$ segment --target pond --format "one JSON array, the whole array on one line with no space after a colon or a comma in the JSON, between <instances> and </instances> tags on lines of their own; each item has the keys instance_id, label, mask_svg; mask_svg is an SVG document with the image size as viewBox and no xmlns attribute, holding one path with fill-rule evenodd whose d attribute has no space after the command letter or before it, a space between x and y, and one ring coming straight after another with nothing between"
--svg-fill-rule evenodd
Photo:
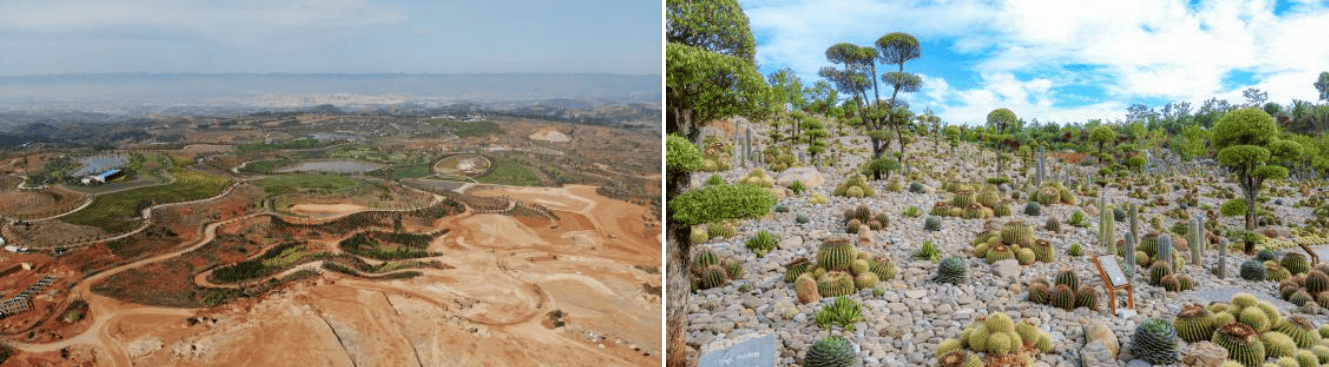
<instances>
[{"instance_id":1,"label":"pond","mask_svg":"<svg viewBox=\"0 0 1329 367\"><path fill-rule=\"evenodd\" d=\"M383 167L384 165L366 162L350 160L329 160L331 161L304 162L299 165L283 168L276 171L282 173L297 172L323 172L346 173L361 173L373 171Z\"/></svg>"},{"instance_id":2,"label":"pond","mask_svg":"<svg viewBox=\"0 0 1329 367\"><path fill-rule=\"evenodd\" d=\"M79 170L75 171L71 176L83 176L97 174L109 169L122 167L128 162L124 156L115 155L113 156L93 156L80 159L82 166Z\"/></svg>"}]
</instances>

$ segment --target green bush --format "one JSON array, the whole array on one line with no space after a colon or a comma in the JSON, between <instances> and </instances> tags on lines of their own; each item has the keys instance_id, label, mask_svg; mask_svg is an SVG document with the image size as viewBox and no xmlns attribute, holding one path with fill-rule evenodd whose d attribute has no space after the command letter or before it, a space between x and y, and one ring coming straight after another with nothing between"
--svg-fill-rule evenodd
<instances>
[{"instance_id":1,"label":"green bush","mask_svg":"<svg viewBox=\"0 0 1329 367\"><path fill-rule=\"evenodd\" d=\"M671 218L679 223L686 225L693 225L705 223L718 218L734 218L757 217L766 215L777 201L769 190L754 185L716 185L686 192L669 201L668 205Z\"/></svg>"}]
</instances>

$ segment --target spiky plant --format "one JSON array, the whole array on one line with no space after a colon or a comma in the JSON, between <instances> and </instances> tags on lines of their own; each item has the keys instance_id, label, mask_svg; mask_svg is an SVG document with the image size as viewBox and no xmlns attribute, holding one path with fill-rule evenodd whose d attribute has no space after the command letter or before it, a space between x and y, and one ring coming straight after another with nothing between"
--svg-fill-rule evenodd
<instances>
[{"instance_id":1,"label":"spiky plant","mask_svg":"<svg viewBox=\"0 0 1329 367\"><path fill-rule=\"evenodd\" d=\"M704 250L699 253L694 257L693 268L696 269L704 269L712 265L718 265L720 262L718 255L714 251Z\"/></svg>"},{"instance_id":2,"label":"spiky plant","mask_svg":"<svg viewBox=\"0 0 1329 367\"><path fill-rule=\"evenodd\" d=\"M1267 315L1257 307L1248 307L1241 310L1236 316L1238 321L1249 326L1257 332L1261 332L1268 331L1272 325Z\"/></svg>"},{"instance_id":3,"label":"spiky plant","mask_svg":"<svg viewBox=\"0 0 1329 367\"><path fill-rule=\"evenodd\" d=\"M1265 264L1266 270L1266 274L1265 279L1272 281L1280 281L1291 278L1292 273L1278 263L1268 262Z\"/></svg>"},{"instance_id":4,"label":"spiky plant","mask_svg":"<svg viewBox=\"0 0 1329 367\"><path fill-rule=\"evenodd\" d=\"M726 270L729 278L731 280L744 278L744 271L741 263L735 260L725 260L722 264Z\"/></svg>"},{"instance_id":5,"label":"spiky plant","mask_svg":"<svg viewBox=\"0 0 1329 367\"><path fill-rule=\"evenodd\" d=\"M1228 350L1230 359L1237 361L1247 367L1258 367L1266 360L1266 353L1263 342L1259 339L1259 334L1252 328L1239 322L1230 322L1221 326L1216 330L1211 338L1211 342Z\"/></svg>"},{"instance_id":6,"label":"spiky plant","mask_svg":"<svg viewBox=\"0 0 1329 367\"><path fill-rule=\"evenodd\" d=\"M1023 222L1016 220L1008 223L1003 226L1000 232L1001 239L1004 243L1025 246L1031 244L1033 240L1032 231L1031 227Z\"/></svg>"},{"instance_id":7,"label":"spiky plant","mask_svg":"<svg viewBox=\"0 0 1329 367\"><path fill-rule=\"evenodd\" d=\"M1020 265L1029 265L1036 261L1036 256L1033 250L1029 248L1021 248L1016 251L1016 259Z\"/></svg>"},{"instance_id":8,"label":"spiky plant","mask_svg":"<svg viewBox=\"0 0 1329 367\"><path fill-rule=\"evenodd\" d=\"M1050 291L1047 282L1035 282L1029 286L1028 293L1028 300L1037 304L1047 304L1049 300L1049 295Z\"/></svg>"},{"instance_id":9,"label":"spiky plant","mask_svg":"<svg viewBox=\"0 0 1329 367\"><path fill-rule=\"evenodd\" d=\"M1317 294L1329 290L1329 275L1326 274L1318 270L1312 270L1305 276L1305 287L1308 293Z\"/></svg>"},{"instance_id":10,"label":"spiky plant","mask_svg":"<svg viewBox=\"0 0 1329 367\"><path fill-rule=\"evenodd\" d=\"M699 285L702 290L721 286L727 283L729 279L728 275L728 271L725 267L718 265L711 265L702 270Z\"/></svg>"},{"instance_id":11,"label":"spiky plant","mask_svg":"<svg viewBox=\"0 0 1329 367\"><path fill-rule=\"evenodd\" d=\"M1082 307L1094 310L1098 310L1098 302L1099 294L1096 288L1086 284L1086 285L1080 287L1076 292L1076 307Z\"/></svg>"},{"instance_id":12,"label":"spiky plant","mask_svg":"<svg viewBox=\"0 0 1329 367\"><path fill-rule=\"evenodd\" d=\"M985 255L986 263L992 264L998 261L1014 258L1015 254L1009 247L1003 244L999 244L990 248Z\"/></svg>"},{"instance_id":13,"label":"spiky plant","mask_svg":"<svg viewBox=\"0 0 1329 367\"><path fill-rule=\"evenodd\" d=\"M983 363L979 357L965 350L955 350L941 356L938 360L938 367L982 367Z\"/></svg>"},{"instance_id":14,"label":"spiky plant","mask_svg":"<svg viewBox=\"0 0 1329 367\"><path fill-rule=\"evenodd\" d=\"M1289 252L1284 255L1280 264L1283 268L1287 270L1293 275L1305 273L1309 270L1310 265L1305 255L1300 253L1293 252Z\"/></svg>"},{"instance_id":15,"label":"spiky plant","mask_svg":"<svg viewBox=\"0 0 1329 367\"><path fill-rule=\"evenodd\" d=\"M890 258L886 256L881 256L869 262L869 271L875 273L880 281L886 281L894 279L897 273L897 269Z\"/></svg>"},{"instance_id":16,"label":"spiky plant","mask_svg":"<svg viewBox=\"0 0 1329 367\"><path fill-rule=\"evenodd\" d=\"M1171 266L1165 262L1161 261L1156 261L1150 268L1150 284L1156 286L1160 285L1162 278L1168 275L1172 274Z\"/></svg>"},{"instance_id":17,"label":"spiky plant","mask_svg":"<svg viewBox=\"0 0 1329 367\"><path fill-rule=\"evenodd\" d=\"M925 221L924 229L928 231L941 231L941 219L935 216L929 216Z\"/></svg>"},{"instance_id":18,"label":"spiky plant","mask_svg":"<svg viewBox=\"0 0 1329 367\"><path fill-rule=\"evenodd\" d=\"M1174 327L1179 337L1189 343L1195 343L1199 341L1210 339L1216 327L1214 320L1210 312L1202 306L1192 304L1186 306L1177 316L1174 322Z\"/></svg>"},{"instance_id":19,"label":"spiky plant","mask_svg":"<svg viewBox=\"0 0 1329 367\"><path fill-rule=\"evenodd\" d=\"M1080 284L1077 273L1071 269L1062 269L1057 273L1054 283L1056 285L1066 285L1072 289L1079 288Z\"/></svg>"},{"instance_id":20,"label":"spiky plant","mask_svg":"<svg viewBox=\"0 0 1329 367\"><path fill-rule=\"evenodd\" d=\"M1050 296L1049 305L1055 307L1063 309L1068 311L1073 310L1076 306L1076 298L1074 290L1065 284L1057 284L1055 288Z\"/></svg>"},{"instance_id":21,"label":"spiky plant","mask_svg":"<svg viewBox=\"0 0 1329 367\"><path fill-rule=\"evenodd\" d=\"M1314 302L1312 296L1304 290L1296 290L1289 298L1288 296L1288 301L1300 307L1309 302Z\"/></svg>"},{"instance_id":22,"label":"spiky plant","mask_svg":"<svg viewBox=\"0 0 1329 367\"><path fill-rule=\"evenodd\" d=\"M796 296L800 303L805 304L815 302L821 298L821 296L818 290L818 284L814 278L809 274L802 274L794 283Z\"/></svg>"},{"instance_id":23,"label":"spiky plant","mask_svg":"<svg viewBox=\"0 0 1329 367\"><path fill-rule=\"evenodd\" d=\"M849 273L840 271L830 271L817 280L817 285L818 293L823 297L834 297L846 295L853 293L856 290L852 276Z\"/></svg>"},{"instance_id":24,"label":"spiky plant","mask_svg":"<svg viewBox=\"0 0 1329 367\"><path fill-rule=\"evenodd\" d=\"M1265 279L1266 273L1264 265L1261 261L1255 260L1248 260L1243 262L1240 268L1240 274L1243 279L1250 281L1264 281Z\"/></svg>"},{"instance_id":25,"label":"spiky plant","mask_svg":"<svg viewBox=\"0 0 1329 367\"><path fill-rule=\"evenodd\" d=\"M848 270L851 262L856 256L857 252L853 244L847 238L834 238L825 240L820 246L817 252L817 262L819 267L829 270Z\"/></svg>"},{"instance_id":26,"label":"spiky plant","mask_svg":"<svg viewBox=\"0 0 1329 367\"><path fill-rule=\"evenodd\" d=\"M857 275L854 282L857 289L864 289L871 288L877 284L879 280L878 276L874 273L870 272L864 272Z\"/></svg>"},{"instance_id":27,"label":"spiky plant","mask_svg":"<svg viewBox=\"0 0 1329 367\"><path fill-rule=\"evenodd\" d=\"M1166 291L1173 292L1180 291L1180 283L1177 276L1174 274L1169 274L1161 278L1158 285Z\"/></svg>"},{"instance_id":28,"label":"spiky plant","mask_svg":"<svg viewBox=\"0 0 1329 367\"><path fill-rule=\"evenodd\" d=\"M1261 262L1267 261L1278 260L1279 256L1278 253L1270 249L1263 249L1256 253L1255 259Z\"/></svg>"},{"instance_id":29,"label":"spiky plant","mask_svg":"<svg viewBox=\"0 0 1329 367\"><path fill-rule=\"evenodd\" d=\"M1170 324L1163 320L1150 318L1145 321L1137 327L1133 340L1132 352L1133 356L1156 365L1177 363L1178 359L1178 337L1176 332Z\"/></svg>"},{"instance_id":30,"label":"spiky plant","mask_svg":"<svg viewBox=\"0 0 1329 367\"><path fill-rule=\"evenodd\" d=\"M808 367L847 367L856 365L858 361L857 357L850 342L842 337L836 336L830 336L816 341L807 351L802 365Z\"/></svg>"},{"instance_id":31,"label":"spiky plant","mask_svg":"<svg viewBox=\"0 0 1329 367\"><path fill-rule=\"evenodd\" d=\"M1024 208L1025 215L1032 216L1037 216L1041 215L1041 205L1037 202L1029 202Z\"/></svg>"},{"instance_id":32,"label":"spiky plant","mask_svg":"<svg viewBox=\"0 0 1329 367\"><path fill-rule=\"evenodd\" d=\"M1297 347L1303 349L1310 348L1321 343L1322 339L1314 329L1310 321L1300 316L1293 316L1279 321L1275 326L1274 329L1288 336L1295 342Z\"/></svg>"},{"instance_id":33,"label":"spiky plant","mask_svg":"<svg viewBox=\"0 0 1329 367\"><path fill-rule=\"evenodd\" d=\"M1055 260L1055 251L1049 241L1042 239L1034 240L1034 244L1030 248L1035 256L1035 260L1042 262L1049 263Z\"/></svg>"},{"instance_id":34,"label":"spiky plant","mask_svg":"<svg viewBox=\"0 0 1329 367\"><path fill-rule=\"evenodd\" d=\"M951 256L941 261L938 267L938 272L935 280L944 283L959 284L965 281L967 277L967 269L962 258L958 256Z\"/></svg>"},{"instance_id":35,"label":"spiky plant","mask_svg":"<svg viewBox=\"0 0 1329 367\"><path fill-rule=\"evenodd\" d=\"M1295 343L1289 336L1277 331L1268 331L1261 333L1260 341L1265 344L1265 348L1267 357L1279 358L1294 355L1297 348Z\"/></svg>"},{"instance_id":36,"label":"spiky plant","mask_svg":"<svg viewBox=\"0 0 1329 367\"><path fill-rule=\"evenodd\" d=\"M811 267L815 265L805 258L799 258L786 265L786 269L784 277L784 281L787 283L791 283L795 281Z\"/></svg>"},{"instance_id":37,"label":"spiky plant","mask_svg":"<svg viewBox=\"0 0 1329 367\"><path fill-rule=\"evenodd\" d=\"M924 241L919 250L915 251L912 255L914 259L921 259L935 261L940 258L940 252L938 248L929 241Z\"/></svg>"}]
</instances>

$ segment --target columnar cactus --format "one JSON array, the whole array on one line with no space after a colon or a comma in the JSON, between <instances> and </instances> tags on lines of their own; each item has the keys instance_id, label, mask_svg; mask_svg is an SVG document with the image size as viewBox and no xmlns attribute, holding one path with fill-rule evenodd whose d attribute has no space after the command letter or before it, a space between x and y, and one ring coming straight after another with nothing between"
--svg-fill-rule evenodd
<instances>
[{"instance_id":1,"label":"columnar cactus","mask_svg":"<svg viewBox=\"0 0 1329 367\"><path fill-rule=\"evenodd\" d=\"M1206 242L1203 230L1203 220L1200 215L1196 215L1191 219L1189 230L1189 245L1191 253L1191 260L1193 265L1200 265L1202 261L1202 253Z\"/></svg>"}]
</instances>

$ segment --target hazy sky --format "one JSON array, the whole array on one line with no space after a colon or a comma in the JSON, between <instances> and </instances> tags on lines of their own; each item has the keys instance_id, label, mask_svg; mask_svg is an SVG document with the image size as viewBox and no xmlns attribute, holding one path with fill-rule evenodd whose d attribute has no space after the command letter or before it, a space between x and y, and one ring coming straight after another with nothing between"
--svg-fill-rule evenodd
<instances>
[{"instance_id":1,"label":"hazy sky","mask_svg":"<svg viewBox=\"0 0 1329 367\"><path fill-rule=\"evenodd\" d=\"M920 39L922 57L905 65L906 71L922 74L923 89L906 97L916 112L929 107L949 123L981 123L992 109L1007 107L1027 121L1082 122L1090 118L1124 119L1128 105L1138 103L1157 108L1170 101L1191 101L1193 113L1210 96L1243 104L1242 90L1254 86L1268 93L1269 101L1287 105L1294 99L1314 101L1319 97L1313 85L1319 73L1329 69L1329 1L1273 0L843 0L830 3L814 0L741 0L758 43L757 59L765 75L786 66L794 69L807 85L819 80L817 69L832 65L825 59L825 49L841 41L867 46L889 32L908 32Z\"/></svg>"},{"instance_id":2,"label":"hazy sky","mask_svg":"<svg viewBox=\"0 0 1329 367\"><path fill-rule=\"evenodd\" d=\"M516 0L380 1L358 0L245 0L223 1L180 0L62 1L36 0L0 0L0 76L117 72L228 73L482 73L515 72L661 74L661 0Z\"/></svg>"}]
</instances>

